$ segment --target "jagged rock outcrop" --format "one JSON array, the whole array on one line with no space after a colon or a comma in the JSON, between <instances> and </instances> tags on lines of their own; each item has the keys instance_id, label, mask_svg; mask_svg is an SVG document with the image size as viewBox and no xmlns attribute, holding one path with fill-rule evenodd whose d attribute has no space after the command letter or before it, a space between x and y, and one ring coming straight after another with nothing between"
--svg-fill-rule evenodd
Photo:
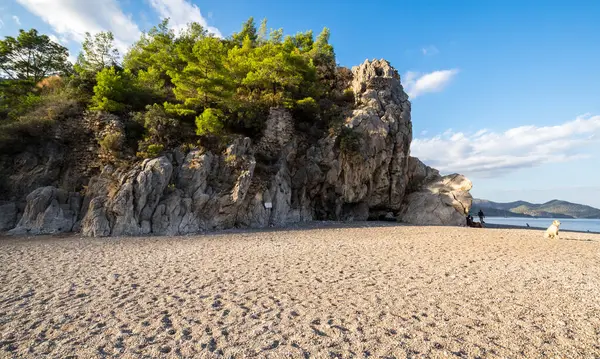
<instances>
[{"instance_id":1,"label":"jagged rock outcrop","mask_svg":"<svg viewBox=\"0 0 600 359\"><path fill-rule=\"evenodd\" d=\"M146 235L150 233L166 235L193 233L202 230L229 228L236 225L238 213L245 201L256 163L249 151L251 141L247 138L238 140L228 148L224 156L218 157L209 152L191 151L184 157L175 155L171 160L165 156L142 162L139 166L128 172L106 168L98 179L90 187L89 208L82 224L83 235L94 236ZM177 156L181 162L177 164Z\"/></svg>"},{"instance_id":2,"label":"jagged rock outcrop","mask_svg":"<svg viewBox=\"0 0 600 359\"><path fill-rule=\"evenodd\" d=\"M352 69L354 77L352 84L357 106L346 126L359 134L362 141L358 154L350 155L342 153L333 162L332 171L337 171L336 176L329 174L328 178L332 180L344 202L350 204L366 203L369 209L385 208L395 211L400 209L408 181L407 173L409 169L407 165L412 137L412 127L408 97L402 87L398 73L386 60L376 60L371 62L367 61Z\"/></svg>"},{"instance_id":3,"label":"jagged rock outcrop","mask_svg":"<svg viewBox=\"0 0 600 359\"><path fill-rule=\"evenodd\" d=\"M125 167L105 166L99 175L92 177L86 189L81 214L57 212L55 202L61 209L67 203L56 190L42 189L34 191L27 199L27 207L18 228L38 233L75 227L87 236L155 235L174 235L236 227L264 227L311 220L365 220L369 218L394 218L413 224L463 224L465 211L471 206L470 181L460 175L440 176L439 172L409 156L412 138L411 105L403 88L397 71L385 60L372 60L352 68L353 80L348 84L353 89L355 103L339 131L308 141L305 134L297 132L292 114L284 108L272 108L266 121L266 128L260 140L254 144L249 138L238 138L222 153L199 148L184 153L180 148L167 152L162 156ZM109 121L97 121L101 138L116 120L107 117ZM57 223L50 221L50 215L56 215Z\"/></svg>"},{"instance_id":4,"label":"jagged rock outcrop","mask_svg":"<svg viewBox=\"0 0 600 359\"><path fill-rule=\"evenodd\" d=\"M38 188L27 196L27 203L23 215L15 228L8 232L13 235L30 234L47 234L54 233L71 232L77 220L81 204L81 198L78 192L69 192L50 186Z\"/></svg>"},{"instance_id":5,"label":"jagged rock outcrop","mask_svg":"<svg viewBox=\"0 0 600 359\"><path fill-rule=\"evenodd\" d=\"M438 171L424 164L416 158L410 157L409 164L410 192L406 197L399 218L402 222L420 225L463 225L472 203L472 197L469 192L472 187L472 182L462 175L456 174L441 177Z\"/></svg>"},{"instance_id":6,"label":"jagged rock outcrop","mask_svg":"<svg viewBox=\"0 0 600 359\"><path fill-rule=\"evenodd\" d=\"M45 133L40 143L34 142L22 144L22 148L9 151L0 151L0 200L17 202L17 206L22 211L25 205L24 200L29 193L41 187L51 186L69 191L78 191L82 186L87 184L90 177L98 173L97 152L98 145L93 136L94 130L86 118L73 117L66 121L60 121L50 133Z\"/></svg>"},{"instance_id":7,"label":"jagged rock outcrop","mask_svg":"<svg viewBox=\"0 0 600 359\"><path fill-rule=\"evenodd\" d=\"M171 162L165 156L156 159L146 160L130 171L115 171L111 179L111 168L107 168L101 176L104 180L97 180L87 189L91 192L88 196L90 201L87 211L82 223L82 231L84 235L102 236L113 235L141 235L151 233L152 226L151 220L157 205L170 179L173 169Z\"/></svg>"}]
</instances>

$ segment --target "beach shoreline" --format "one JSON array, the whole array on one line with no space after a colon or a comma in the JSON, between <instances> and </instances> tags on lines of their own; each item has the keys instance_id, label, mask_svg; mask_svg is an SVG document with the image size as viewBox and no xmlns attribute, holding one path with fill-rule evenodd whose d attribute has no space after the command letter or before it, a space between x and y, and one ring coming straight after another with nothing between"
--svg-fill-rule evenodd
<instances>
[{"instance_id":1,"label":"beach shoreline","mask_svg":"<svg viewBox=\"0 0 600 359\"><path fill-rule=\"evenodd\" d=\"M484 224L484 228L491 229L514 229L535 230L545 232L546 228L536 227L531 227L511 225L499 224L494 224L486 222ZM571 233L575 233L596 234L600 234L600 232L587 231L577 230L564 229L560 228L560 233L566 232Z\"/></svg>"}]
</instances>

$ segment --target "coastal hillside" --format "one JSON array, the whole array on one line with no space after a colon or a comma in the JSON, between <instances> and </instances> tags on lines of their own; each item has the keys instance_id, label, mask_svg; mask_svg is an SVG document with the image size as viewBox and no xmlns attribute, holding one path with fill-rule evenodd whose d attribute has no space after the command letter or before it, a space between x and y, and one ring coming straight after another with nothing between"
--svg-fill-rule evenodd
<instances>
[{"instance_id":1,"label":"coastal hillside","mask_svg":"<svg viewBox=\"0 0 600 359\"><path fill-rule=\"evenodd\" d=\"M541 204L536 204L523 201L519 201L504 203L495 202L482 199L473 199L473 210L478 211L479 207L485 212L486 216L526 217L544 217L567 218L596 219L600 219L600 209L585 205L559 200L554 200Z\"/></svg>"}]
</instances>

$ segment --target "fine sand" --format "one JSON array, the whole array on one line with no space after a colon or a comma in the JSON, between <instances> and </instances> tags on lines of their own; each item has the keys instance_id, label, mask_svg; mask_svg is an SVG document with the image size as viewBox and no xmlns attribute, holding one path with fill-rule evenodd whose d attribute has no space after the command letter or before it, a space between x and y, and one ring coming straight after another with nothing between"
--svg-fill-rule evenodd
<instances>
[{"instance_id":1,"label":"fine sand","mask_svg":"<svg viewBox=\"0 0 600 359\"><path fill-rule=\"evenodd\" d=\"M272 231L230 232L204 236L94 239L74 237L0 238L0 358L350 358L460 357L469 358L523 357L600 358L600 234L564 233L559 241L541 238L544 231L374 225L365 223L349 226Z\"/></svg>"}]
</instances>

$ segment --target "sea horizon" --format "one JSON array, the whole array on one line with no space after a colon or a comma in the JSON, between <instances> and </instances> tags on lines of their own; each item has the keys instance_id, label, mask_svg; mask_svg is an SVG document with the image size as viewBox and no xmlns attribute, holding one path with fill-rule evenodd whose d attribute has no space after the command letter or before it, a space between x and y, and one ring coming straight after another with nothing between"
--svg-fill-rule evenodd
<instances>
[{"instance_id":1,"label":"sea horizon","mask_svg":"<svg viewBox=\"0 0 600 359\"><path fill-rule=\"evenodd\" d=\"M564 230L600 233L600 219L587 219L565 218L527 217L490 217L484 217L484 222L492 224L527 227L527 223L532 228L537 228L544 229L551 225L553 220L557 219L561 222L560 229Z\"/></svg>"}]
</instances>

